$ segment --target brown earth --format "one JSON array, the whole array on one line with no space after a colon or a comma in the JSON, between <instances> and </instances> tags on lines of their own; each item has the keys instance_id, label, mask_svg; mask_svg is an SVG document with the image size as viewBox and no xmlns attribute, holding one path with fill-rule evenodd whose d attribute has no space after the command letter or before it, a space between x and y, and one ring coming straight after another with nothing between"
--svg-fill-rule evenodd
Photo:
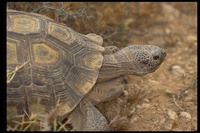
<instances>
[{"instance_id":1,"label":"brown earth","mask_svg":"<svg viewBox=\"0 0 200 133\"><path fill-rule=\"evenodd\" d=\"M126 93L116 100L104 103L99 107L109 120L112 121L114 117L116 119L110 126L115 130L138 131L185 131L197 130L197 16L194 16L182 13L170 4L162 3L162 9L165 15L157 17L154 23L167 22L164 26L160 24L149 27L145 26L145 34L140 31L142 35L138 36L133 34L129 44L145 43L146 39L149 44L153 44L161 47L165 49L167 53L166 59L164 62L156 72L149 74L143 77L127 76L128 82L127 89L128 97Z\"/></svg>"},{"instance_id":2,"label":"brown earth","mask_svg":"<svg viewBox=\"0 0 200 133\"><path fill-rule=\"evenodd\" d=\"M126 92L118 98L108 102L101 103L97 108L103 113L110 123L111 130L136 131L181 131L185 130L189 131L197 130L197 3L192 2L172 3L153 3L149 2L145 3L141 2L133 3L112 3L116 8L107 8L111 3L89 3L85 4L88 8L99 11L93 13L102 17L97 17L95 22L90 25L84 22L84 26L77 22L73 23L69 21L69 25L81 33L94 32L103 36L105 41L104 46L111 45L115 45L122 48L128 44L151 44L156 45L165 49L167 53L166 59L157 71L143 77L131 76L126 76L127 84ZM70 4L66 3L64 7L71 5L71 8L76 8ZM17 9L11 2L10 7ZM126 5L126 10L120 5ZM22 6L18 8L26 7L28 6ZM44 14L50 16L52 14ZM120 24L118 27L115 25ZM85 27L88 30L84 30Z\"/></svg>"}]
</instances>

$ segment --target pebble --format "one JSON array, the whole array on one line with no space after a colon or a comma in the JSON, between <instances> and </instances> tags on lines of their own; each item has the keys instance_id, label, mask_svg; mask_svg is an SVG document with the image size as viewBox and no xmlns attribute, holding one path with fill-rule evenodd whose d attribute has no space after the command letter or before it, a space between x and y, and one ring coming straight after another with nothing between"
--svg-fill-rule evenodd
<instances>
[{"instance_id":1,"label":"pebble","mask_svg":"<svg viewBox=\"0 0 200 133\"><path fill-rule=\"evenodd\" d=\"M174 110L169 109L167 112L167 114L171 120L172 118L174 121L177 116L176 112L172 111Z\"/></svg>"},{"instance_id":2,"label":"pebble","mask_svg":"<svg viewBox=\"0 0 200 133\"><path fill-rule=\"evenodd\" d=\"M142 109L142 106L141 105L137 105L136 108L138 109Z\"/></svg>"},{"instance_id":3,"label":"pebble","mask_svg":"<svg viewBox=\"0 0 200 133\"><path fill-rule=\"evenodd\" d=\"M160 124L162 124L166 122L166 119L165 118L161 118L160 120Z\"/></svg>"},{"instance_id":4,"label":"pebble","mask_svg":"<svg viewBox=\"0 0 200 133\"><path fill-rule=\"evenodd\" d=\"M173 126L172 124L167 124L163 127L167 130L171 130Z\"/></svg>"},{"instance_id":5,"label":"pebble","mask_svg":"<svg viewBox=\"0 0 200 133\"><path fill-rule=\"evenodd\" d=\"M148 99L144 99L144 102L149 103L151 101Z\"/></svg>"},{"instance_id":6,"label":"pebble","mask_svg":"<svg viewBox=\"0 0 200 133\"><path fill-rule=\"evenodd\" d=\"M128 91L126 90L125 89L123 93L125 97L128 97L129 95Z\"/></svg>"},{"instance_id":7,"label":"pebble","mask_svg":"<svg viewBox=\"0 0 200 133\"><path fill-rule=\"evenodd\" d=\"M171 34L171 29L170 28L166 28L165 31L166 34L169 35Z\"/></svg>"},{"instance_id":8,"label":"pebble","mask_svg":"<svg viewBox=\"0 0 200 133\"><path fill-rule=\"evenodd\" d=\"M190 42L196 42L197 40L197 36L192 35L188 35L190 36L187 36L187 40Z\"/></svg>"},{"instance_id":9,"label":"pebble","mask_svg":"<svg viewBox=\"0 0 200 133\"><path fill-rule=\"evenodd\" d=\"M173 66L172 67L172 73L178 76L182 76L185 75L185 72L183 68L179 65L175 65Z\"/></svg>"},{"instance_id":10,"label":"pebble","mask_svg":"<svg viewBox=\"0 0 200 133\"><path fill-rule=\"evenodd\" d=\"M187 112L182 112L181 111L180 116L184 117L188 119L191 119L191 114L190 114Z\"/></svg>"},{"instance_id":11,"label":"pebble","mask_svg":"<svg viewBox=\"0 0 200 133\"><path fill-rule=\"evenodd\" d=\"M142 106L144 108L148 108L150 105L151 104L143 103Z\"/></svg>"},{"instance_id":12,"label":"pebble","mask_svg":"<svg viewBox=\"0 0 200 133\"><path fill-rule=\"evenodd\" d=\"M170 95L172 95L174 93L170 90L166 89L165 92L166 93Z\"/></svg>"}]
</instances>

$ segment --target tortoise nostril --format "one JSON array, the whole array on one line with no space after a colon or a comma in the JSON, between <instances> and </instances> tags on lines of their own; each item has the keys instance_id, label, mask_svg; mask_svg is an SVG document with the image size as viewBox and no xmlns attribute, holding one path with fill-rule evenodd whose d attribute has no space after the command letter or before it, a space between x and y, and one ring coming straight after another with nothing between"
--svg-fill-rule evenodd
<instances>
[{"instance_id":1,"label":"tortoise nostril","mask_svg":"<svg viewBox=\"0 0 200 133\"><path fill-rule=\"evenodd\" d=\"M155 56L153 56L154 61L155 60L158 60L159 58L159 56L157 55Z\"/></svg>"},{"instance_id":2,"label":"tortoise nostril","mask_svg":"<svg viewBox=\"0 0 200 133\"><path fill-rule=\"evenodd\" d=\"M144 64L148 64L149 62L149 60L147 59L142 61L140 61Z\"/></svg>"}]
</instances>

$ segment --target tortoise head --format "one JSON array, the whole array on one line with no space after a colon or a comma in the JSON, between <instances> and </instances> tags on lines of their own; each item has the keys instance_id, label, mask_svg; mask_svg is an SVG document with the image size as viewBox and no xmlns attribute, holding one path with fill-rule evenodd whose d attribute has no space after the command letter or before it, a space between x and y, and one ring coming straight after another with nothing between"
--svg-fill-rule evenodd
<instances>
[{"instance_id":1,"label":"tortoise head","mask_svg":"<svg viewBox=\"0 0 200 133\"><path fill-rule=\"evenodd\" d=\"M139 76L147 75L146 74L154 72L161 64L164 60L166 56L166 52L163 49L156 46L150 45L130 45L123 49L122 50L127 58L127 62L126 60L124 64L122 64L125 69L126 70L124 70L126 74L131 74Z\"/></svg>"},{"instance_id":2,"label":"tortoise head","mask_svg":"<svg viewBox=\"0 0 200 133\"><path fill-rule=\"evenodd\" d=\"M103 63L101 68L99 74L97 82L102 82L108 80L113 79L122 75L130 75L143 76L149 73L151 73L155 71L161 64L164 60L166 56L166 52L163 49L156 46L148 45L130 45L112 54L108 54L104 55Z\"/></svg>"}]
</instances>

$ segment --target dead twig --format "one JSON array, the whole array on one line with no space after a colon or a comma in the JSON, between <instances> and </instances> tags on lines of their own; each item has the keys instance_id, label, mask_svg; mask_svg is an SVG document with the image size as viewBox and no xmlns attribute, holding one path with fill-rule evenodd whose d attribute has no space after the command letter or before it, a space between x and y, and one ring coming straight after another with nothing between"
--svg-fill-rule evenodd
<instances>
[{"instance_id":1,"label":"dead twig","mask_svg":"<svg viewBox=\"0 0 200 133\"><path fill-rule=\"evenodd\" d=\"M7 70L7 83L10 83L11 81L14 77L17 71L22 68L25 64L26 64L31 60L26 61L24 64L20 65L22 66L17 66L14 71Z\"/></svg>"},{"instance_id":2,"label":"dead twig","mask_svg":"<svg viewBox=\"0 0 200 133\"><path fill-rule=\"evenodd\" d=\"M179 109L183 111L184 109L181 108L177 103L175 99L175 96L173 95L172 94L173 100L175 104Z\"/></svg>"}]
</instances>

